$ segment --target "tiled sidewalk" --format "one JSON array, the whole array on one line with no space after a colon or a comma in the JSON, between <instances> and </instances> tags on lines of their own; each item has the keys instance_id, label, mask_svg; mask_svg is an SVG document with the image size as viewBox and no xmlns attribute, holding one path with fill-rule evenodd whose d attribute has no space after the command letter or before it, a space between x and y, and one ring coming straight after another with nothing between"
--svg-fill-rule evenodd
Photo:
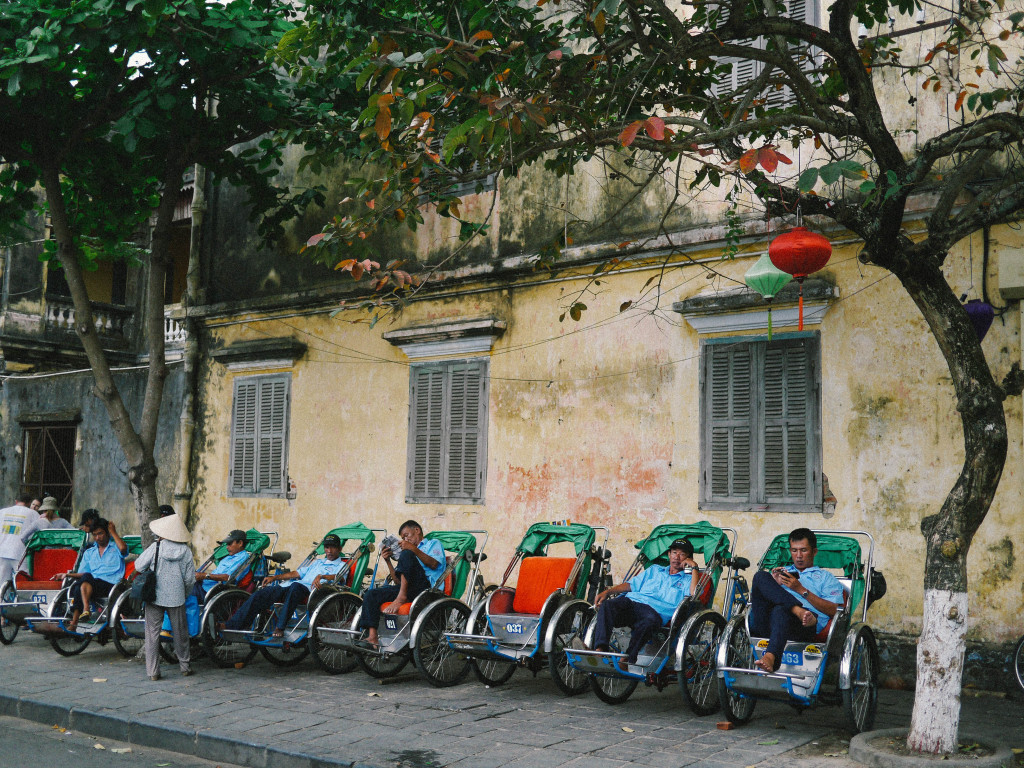
<instances>
[{"instance_id":1,"label":"tiled sidewalk","mask_svg":"<svg viewBox=\"0 0 1024 768\"><path fill-rule=\"evenodd\" d=\"M163 681L149 682L142 664L121 658L112 647L89 646L79 657L61 658L38 636L20 634L12 645L0 648L0 713L56 724L89 733L260 768L312 767L323 765L496 768L500 766L630 768L730 768L828 765L839 768L852 764L840 754L844 735L839 708L825 708L801 714L786 705L759 703L750 724L728 731L715 728L722 715L697 718L682 706L674 687L661 692L642 686L626 704L610 707L589 693L571 699L559 694L545 672L535 677L520 669L505 686L488 689L471 676L463 684L447 689L434 688L419 678L411 664L399 679L384 685L359 671L339 676L325 675L308 659L292 669L279 669L258 656L246 669L220 670L207 661L195 664L196 676L183 679L165 665ZM1024 706L1018 701L982 696L964 698L964 732L1024 747ZM908 725L912 693L883 691L877 728Z\"/></svg>"}]
</instances>

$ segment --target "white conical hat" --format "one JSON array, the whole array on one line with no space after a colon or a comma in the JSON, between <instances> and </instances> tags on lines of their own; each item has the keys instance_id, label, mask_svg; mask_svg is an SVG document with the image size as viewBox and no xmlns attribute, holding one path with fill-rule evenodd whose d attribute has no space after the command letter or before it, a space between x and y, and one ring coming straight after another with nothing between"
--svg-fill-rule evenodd
<instances>
[{"instance_id":1,"label":"white conical hat","mask_svg":"<svg viewBox=\"0 0 1024 768\"><path fill-rule=\"evenodd\" d=\"M150 522L149 527L154 534L162 539L175 542L184 543L188 543L191 539L191 535L179 515L173 514Z\"/></svg>"}]
</instances>

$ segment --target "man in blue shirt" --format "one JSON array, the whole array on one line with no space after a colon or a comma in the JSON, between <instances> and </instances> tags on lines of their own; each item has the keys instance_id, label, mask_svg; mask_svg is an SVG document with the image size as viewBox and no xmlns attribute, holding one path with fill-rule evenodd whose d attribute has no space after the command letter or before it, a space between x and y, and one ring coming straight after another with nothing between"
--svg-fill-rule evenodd
<instances>
[{"instance_id":1,"label":"man in blue shirt","mask_svg":"<svg viewBox=\"0 0 1024 768\"><path fill-rule=\"evenodd\" d=\"M640 651L650 640L655 630L670 621L675 610L682 601L694 593L698 579L691 573L685 572L686 568L699 569L693 558L694 549L688 540L680 538L671 543L668 554L669 566L652 565L630 580L604 590L596 596L595 605L598 609L594 638L594 650L610 652L609 641L614 627L631 626L631 635L625 659L619 659L618 667L625 672L630 664L635 664ZM607 600L610 595L628 593L629 597Z\"/></svg>"},{"instance_id":2,"label":"man in blue shirt","mask_svg":"<svg viewBox=\"0 0 1024 768\"><path fill-rule=\"evenodd\" d=\"M226 545L227 553L216 565L212 570L197 572L195 584L192 593L200 603L204 602L206 593L219 582L225 582L230 580L237 570L249 557L250 553L246 551L246 533L238 528L229 532L226 538L218 543Z\"/></svg>"},{"instance_id":3,"label":"man in blue shirt","mask_svg":"<svg viewBox=\"0 0 1024 768\"><path fill-rule=\"evenodd\" d=\"M329 534L323 539L324 559L318 558L297 570L267 576L263 582L264 586L252 594L236 611L222 627L231 630L248 630L259 613L270 608L277 602L284 603L277 615L273 638L283 637L287 623L295 609L303 599L307 598L312 590L324 585L325 580L331 580L339 572L346 561L340 558L341 540L336 534Z\"/></svg>"},{"instance_id":4,"label":"man in blue shirt","mask_svg":"<svg viewBox=\"0 0 1024 768\"><path fill-rule=\"evenodd\" d=\"M92 597L103 598L108 596L112 588L125 574L125 558L128 553L128 547L117 532L114 524L102 518L96 518L92 525L91 532L94 543L83 554L79 571L55 575L52 579L59 580L69 576L78 580L72 584L70 591L72 599L72 618L67 627L68 631L75 632L80 618L89 618Z\"/></svg>"},{"instance_id":5,"label":"man in blue shirt","mask_svg":"<svg viewBox=\"0 0 1024 768\"><path fill-rule=\"evenodd\" d=\"M829 572L814 565L817 548L816 534L806 528L797 528L789 534L790 550L793 564L782 568L774 568L772 572L758 571L752 579L749 624L750 632L755 637L768 637L768 647L762 657L754 662L755 667L766 672L778 671L782 653L788 640L810 641L824 628L845 600L844 590L840 582Z\"/></svg>"},{"instance_id":6,"label":"man in blue shirt","mask_svg":"<svg viewBox=\"0 0 1024 768\"><path fill-rule=\"evenodd\" d=\"M393 551L385 547L381 553L388 567L393 584L368 590L364 595L358 628L367 630L366 643L375 646L379 645L378 626L384 603L391 602L382 612L397 615L403 605L410 602L424 590L436 585L445 570L446 564L443 546L437 540L425 540L421 526L415 520L407 520L399 529L400 541L397 563L392 562Z\"/></svg>"}]
</instances>

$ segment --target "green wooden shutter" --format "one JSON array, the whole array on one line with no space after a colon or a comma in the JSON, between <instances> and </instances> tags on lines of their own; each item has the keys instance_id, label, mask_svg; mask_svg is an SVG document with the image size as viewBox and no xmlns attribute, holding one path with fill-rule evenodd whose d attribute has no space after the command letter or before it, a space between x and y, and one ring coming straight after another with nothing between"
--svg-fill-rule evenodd
<instances>
[{"instance_id":1,"label":"green wooden shutter","mask_svg":"<svg viewBox=\"0 0 1024 768\"><path fill-rule=\"evenodd\" d=\"M273 494L282 494L286 491L285 456L287 432L288 390L289 380L285 377L269 377L259 380L259 430L257 492Z\"/></svg>"},{"instance_id":2,"label":"green wooden shutter","mask_svg":"<svg viewBox=\"0 0 1024 768\"><path fill-rule=\"evenodd\" d=\"M748 501L751 493L752 439L752 408L751 397L752 365L751 344L741 343L734 345L707 345L706 350L706 414L705 421L708 440L706 444L704 476L704 498L708 500L731 502Z\"/></svg>"},{"instance_id":3,"label":"green wooden shutter","mask_svg":"<svg viewBox=\"0 0 1024 768\"><path fill-rule=\"evenodd\" d=\"M448 410L449 418L446 475L447 497L460 499L477 499L482 496L486 438L486 373L484 360L452 364L449 369L450 397Z\"/></svg>"},{"instance_id":4,"label":"green wooden shutter","mask_svg":"<svg viewBox=\"0 0 1024 768\"><path fill-rule=\"evenodd\" d=\"M231 458L229 476L229 488L231 493L254 493L256 488L257 395L258 387L257 383L253 378L235 379L234 387L231 446Z\"/></svg>"},{"instance_id":5,"label":"green wooden shutter","mask_svg":"<svg viewBox=\"0 0 1024 768\"><path fill-rule=\"evenodd\" d=\"M768 348L765 354L764 377L764 454L765 498L784 503L799 503L808 501L809 474L809 428L812 393L808 376L809 364L807 342L803 339Z\"/></svg>"},{"instance_id":6,"label":"green wooden shutter","mask_svg":"<svg viewBox=\"0 0 1024 768\"><path fill-rule=\"evenodd\" d=\"M407 493L409 499L440 496L442 474L444 414L444 372L441 366L436 365L414 366L411 373L410 418L409 435Z\"/></svg>"}]
</instances>

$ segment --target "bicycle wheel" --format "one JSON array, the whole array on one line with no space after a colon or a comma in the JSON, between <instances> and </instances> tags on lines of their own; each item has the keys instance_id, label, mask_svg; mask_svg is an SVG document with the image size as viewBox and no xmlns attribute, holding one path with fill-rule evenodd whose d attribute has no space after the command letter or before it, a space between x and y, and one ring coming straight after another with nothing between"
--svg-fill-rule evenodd
<instances>
[{"instance_id":1,"label":"bicycle wheel","mask_svg":"<svg viewBox=\"0 0 1024 768\"><path fill-rule=\"evenodd\" d=\"M471 665L474 673L478 680L488 686L500 686L509 680L516 670L517 663L498 659L473 658ZM474 622L473 633L479 635L484 633L487 628L487 615L482 611Z\"/></svg>"},{"instance_id":2,"label":"bicycle wheel","mask_svg":"<svg viewBox=\"0 0 1024 768\"><path fill-rule=\"evenodd\" d=\"M449 687L463 681L470 668L470 659L452 649L445 638L445 634L463 632L471 610L461 601L454 599L438 600L428 607L417 621L416 638L413 653L414 663L423 676L435 687Z\"/></svg>"},{"instance_id":3,"label":"bicycle wheel","mask_svg":"<svg viewBox=\"0 0 1024 768\"><path fill-rule=\"evenodd\" d=\"M554 634L551 651L548 655L548 666L553 680L558 688L568 696L578 695L588 688L588 675L569 664L565 652L565 647L582 646L583 637L588 624L594 616L594 608L585 602L576 602L555 616Z\"/></svg>"},{"instance_id":4,"label":"bicycle wheel","mask_svg":"<svg viewBox=\"0 0 1024 768\"><path fill-rule=\"evenodd\" d=\"M879 666L877 646L873 633L867 625L861 625L852 630L845 643L840 664L843 671L848 671L849 687L842 690L842 704L848 727L856 734L873 728L877 710L877 701Z\"/></svg>"},{"instance_id":5,"label":"bicycle wheel","mask_svg":"<svg viewBox=\"0 0 1024 768\"><path fill-rule=\"evenodd\" d=\"M137 605L131 600L129 591L125 591L117 599L112 609L110 622L114 646L119 653L127 658L134 658L142 647L144 643L144 635L137 630L144 629L144 611L141 603Z\"/></svg>"},{"instance_id":6,"label":"bicycle wheel","mask_svg":"<svg viewBox=\"0 0 1024 768\"><path fill-rule=\"evenodd\" d=\"M682 699L697 716L711 715L719 709L718 692L716 677L715 655L720 637L726 623L724 617L713 611L709 611L699 615L689 622L680 640L683 644L678 672L678 680Z\"/></svg>"},{"instance_id":7,"label":"bicycle wheel","mask_svg":"<svg viewBox=\"0 0 1024 768\"><path fill-rule=\"evenodd\" d=\"M318 607L311 620L308 641L309 648L314 660L322 669L330 674L346 673L352 671L359 664L356 655L343 648L326 644L322 641L319 632L320 628L343 629L350 629L361 604L360 598L351 593L344 592L330 596Z\"/></svg>"},{"instance_id":8,"label":"bicycle wheel","mask_svg":"<svg viewBox=\"0 0 1024 768\"><path fill-rule=\"evenodd\" d=\"M69 634L62 631L49 637L50 644L57 653L63 656L73 656L82 652L89 644L91 637ZM71 607L67 591L63 591L55 598L50 615L57 621L70 621L71 615Z\"/></svg>"},{"instance_id":9,"label":"bicycle wheel","mask_svg":"<svg viewBox=\"0 0 1024 768\"><path fill-rule=\"evenodd\" d=\"M1012 656L1014 677L1021 691L1024 692L1024 636L1017 643Z\"/></svg>"},{"instance_id":10,"label":"bicycle wheel","mask_svg":"<svg viewBox=\"0 0 1024 768\"><path fill-rule=\"evenodd\" d=\"M6 581L0 589L0 643L7 645L11 644L17 635L20 627L12 620L2 614L2 605L5 604L15 602L17 598L17 594L12 581Z\"/></svg>"},{"instance_id":11,"label":"bicycle wheel","mask_svg":"<svg viewBox=\"0 0 1024 768\"><path fill-rule=\"evenodd\" d=\"M281 647L271 646L259 646L260 653L267 660L279 667L291 667L296 665L305 659L309 652L308 642L304 641L297 645L288 644Z\"/></svg>"},{"instance_id":12,"label":"bicycle wheel","mask_svg":"<svg viewBox=\"0 0 1024 768\"><path fill-rule=\"evenodd\" d=\"M725 666L749 669L753 667L753 655L743 617L731 620L724 631L721 641L727 644L725 662ZM738 724L746 723L751 718L757 699L732 692L727 686L723 677L719 676L717 680L718 686L718 697L729 721Z\"/></svg>"},{"instance_id":13,"label":"bicycle wheel","mask_svg":"<svg viewBox=\"0 0 1024 768\"><path fill-rule=\"evenodd\" d=\"M217 625L226 622L239 606L249 597L248 593L240 590L222 592L213 597L205 612L202 630L203 645L206 652L218 666L228 668L251 661L258 649L247 642L238 642L226 639L217 631Z\"/></svg>"}]
</instances>

